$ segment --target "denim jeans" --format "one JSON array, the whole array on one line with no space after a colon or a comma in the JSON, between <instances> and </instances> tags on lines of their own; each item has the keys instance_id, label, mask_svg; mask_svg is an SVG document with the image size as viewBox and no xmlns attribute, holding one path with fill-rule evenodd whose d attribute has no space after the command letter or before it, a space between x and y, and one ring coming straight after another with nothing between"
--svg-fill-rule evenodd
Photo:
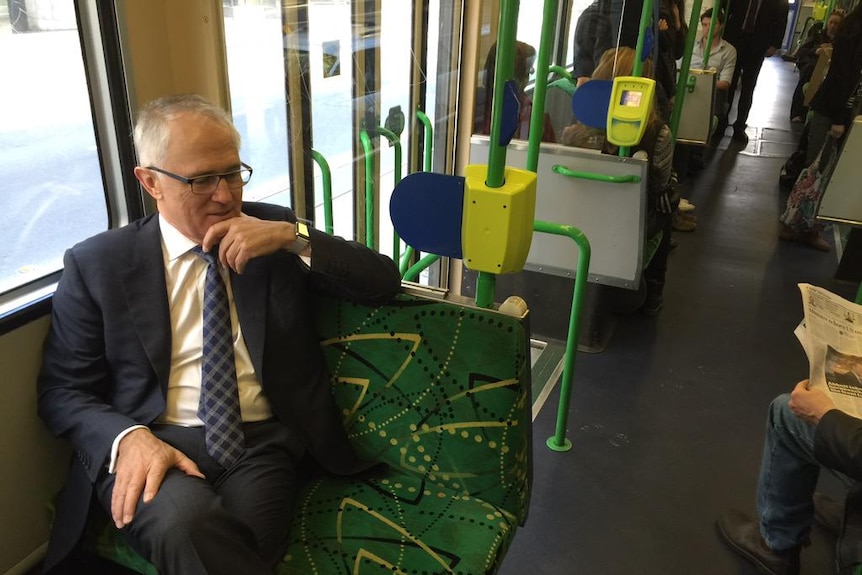
<instances>
[{"instance_id":1,"label":"denim jeans","mask_svg":"<svg viewBox=\"0 0 862 575\"><path fill-rule=\"evenodd\" d=\"M777 552L799 545L807 539L813 519L814 509L812 498L819 477L820 467L813 455L816 426L794 415L789 406L790 394L778 396L770 405L763 456L758 484L757 505L761 534L769 547Z\"/></svg>"}]
</instances>

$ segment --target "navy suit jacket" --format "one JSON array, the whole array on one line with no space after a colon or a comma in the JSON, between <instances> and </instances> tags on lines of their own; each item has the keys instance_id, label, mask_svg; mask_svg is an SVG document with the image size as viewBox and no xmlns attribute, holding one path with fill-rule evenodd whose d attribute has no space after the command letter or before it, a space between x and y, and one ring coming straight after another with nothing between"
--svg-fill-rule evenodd
<instances>
[{"instance_id":1,"label":"navy suit jacket","mask_svg":"<svg viewBox=\"0 0 862 575\"><path fill-rule=\"evenodd\" d=\"M761 0L752 32L748 34L744 33L742 29L750 0L729 0L728 10L724 34L724 39L731 43L739 52L748 51L765 55L766 49L772 46L778 49L782 47L787 21L789 6L787 0Z\"/></svg>"},{"instance_id":2,"label":"navy suit jacket","mask_svg":"<svg viewBox=\"0 0 862 575\"><path fill-rule=\"evenodd\" d=\"M75 452L67 481L58 503L46 565L47 570L70 552L82 534L95 480L106 469L113 440L123 430L135 424L149 425L163 413L170 368L171 330L158 217L153 215L124 227L97 235L69 249L64 258L65 269L53 299L52 324L46 341L38 384L38 411L52 433L69 439ZM317 290L366 303L383 302L397 293L401 280L392 260L360 245L310 229L314 265L310 271L297 256L284 251L251 260L243 274L230 273L236 310L251 360L276 417L300 437L311 454L329 471L341 474L353 473L367 466L351 449L332 398L322 354L314 330L310 293ZM296 221L289 209L264 204L244 204L243 212L262 219Z\"/></svg>"}]
</instances>

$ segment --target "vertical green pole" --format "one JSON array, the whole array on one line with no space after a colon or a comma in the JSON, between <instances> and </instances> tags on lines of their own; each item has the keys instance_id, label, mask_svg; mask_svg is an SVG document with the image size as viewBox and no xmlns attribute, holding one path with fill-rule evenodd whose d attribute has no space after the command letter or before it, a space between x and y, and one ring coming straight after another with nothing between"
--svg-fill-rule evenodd
<instances>
[{"instance_id":1,"label":"vertical green pole","mask_svg":"<svg viewBox=\"0 0 862 575\"><path fill-rule=\"evenodd\" d=\"M433 149L433 128L430 120L426 114L420 110L417 110L417 117L422 122L424 129L424 138L423 157L424 161L423 170L427 172L432 171Z\"/></svg>"},{"instance_id":2,"label":"vertical green pole","mask_svg":"<svg viewBox=\"0 0 862 575\"><path fill-rule=\"evenodd\" d=\"M709 60L710 53L714 36L715 23L718 21L718 14L720 7L718 5L713 8L712 16L710 20L710 24L705 42L702 69L707 69ZM692 16L696 13L693 10Z\"/></svg>"},{"instance_id":3,"label":"vertical green pole","mask_svg":"<svg viewBox=\"0 0 862 575\"><path fill-rule=\"evenodd\" d=\"M331 179L331 171L327 161L322 154L312 149L311 151L312 157L317 163L321 169L322 181L324 210L325 230L327 234L332 235L334 234L332 206Z\"/></svg>"},{"instance_id":4,"label":"vertical green pole","mask_svg":"<svg viewBox=\"0 0 862 575\"><path fill-rule=\"evenodd\" d=\"M365 166L365 209L366 219L365 223L366 241L366 247L377 250L374 244L374 223L373 212L374 208L373 171L373 167L372 144L368 133L364 128L360 132L360 139L364 150Z\"/></svg>"},{"instance_id":5,"label":"vertical green pole","mask_svg":"<svg viewBox=\"0 0 862 575\"><path fill-rule=\"evenodd\" d=\"M486 185L491 188L501 188L505 182L505 170L506 148L500 141L502 117L502 106L504 97L505 83L513 76L514 60L514 52L519 4L519 0L502 0L495 57L495 71L494 94L492 106L489 158ZM488 272L479 272L475 299L477 307L490 308L494 303L496 276Z\"/></svg>"},{"instance_id":6,"label":"vertical green pole","mask_svg":"<svg viewBox=\"0 0 862 575\"><path fill-rule=\"evenodd\" d=\"M386 128L382 127L377 127L376 131L386 137L387 139L394 148L394 152L395 156L394 161L394 184L393 189L397 186L401 179L402 161L402 147L400 139L398 135ZM400 257L400 238L393 228L393 261L398 262Z\"/></svg>"},{"instance_id":7,"label":"vertical green pole","mask_svg":"<svg viewBox=\"0 0 862 575\"><path fill-rule=\"evenodd\" d=\"M691 63L691 55L695 39L701 6L702 6L702 0L693 0L689 29L683 58L679 73L674 102L674 106L671 115L670 123L669 127L674 138L676 140L682 108L684 102L687 82ZM716 7L720 6L720 2L716 2ZM713 18L717 17L714 9Z\"/></svg>"},{"instance_id":8,"label":"vertical green pole","mask_svg":"<svg viewBox=\"0 0 862 575\"><path fill-rule=\"evenodd\" d=\"M502 108L504 97L505 83L512 78L514 65L514 52L517 23L519 0L502 0L498 37L496 45L494 95L492 101L491 128L487 183L490 188L500 188L504 183L506 148L500 141L502 117Z\"/></svg>"},{"instance_id":9,"label":"vertical green pole","mask_svg":"<svg viewBox=\"0 0 862 575\"><path fill-rule=\"evenodd\" d=\"M646 30L652 18L653 4L653 0L644 0L640 19L638 39L636 45L636 54L632 72L632 76L638 77L642 76L643 66L643 50ZM631 149L627 146L620 146L618 154L621 157L627 157ZM653 42L658 43L657 36Z\"/></svg>"},{"instance_id":10,"label":"vertical green pole","mask_svg":"<svg viewBox=\"0 0 862 575\"><path fill-rule=\"evenodd\" d=\"M544 128L544 115L550 55L558 8L558 0L545 0L544 7L541 36L536 67L536 81L532 106L526 167L526 169L533 172L537 172L539 152Z\"/></svg>"}]
</instances>

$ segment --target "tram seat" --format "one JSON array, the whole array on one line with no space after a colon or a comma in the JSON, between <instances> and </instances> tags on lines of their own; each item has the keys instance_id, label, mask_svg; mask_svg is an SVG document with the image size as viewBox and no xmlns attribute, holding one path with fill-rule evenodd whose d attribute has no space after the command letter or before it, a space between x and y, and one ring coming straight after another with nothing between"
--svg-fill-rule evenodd
<instances>
[{"instance_id":1,"label":"tram seat","mask_svg":"<svg viewBox=\"0 0 862 575\"><path fill-rule=\"evenodd\" d=\"M545 99L545 111L549 116L555 133L559 142L560 136L565 128L573 123L574 119L574 115L572 109L572 99L576 86L572 81L566 78L560 78L548 84Z\"/></svg>"},{"instance_id":2,"label":"tram seat","mask_svg":"<svg viewBox=\"0 0 862 575\"><path fill-rule=\"evenodd\" d=\"M531 485L530 353L527 314L517 317L475 307L466 301L406 291L385 305L370 307L339 299L321 297L317 303L318 333L331 374L332 389L354 447L362 457L387 464L388 469L371 477L319 477L307 482L299 496L287 554L275 571L281 575L376 573L448 573L481 574L496 572L518 528L526 519ZM140 573L155 574L154 567L135 554L109 522L93 522L85 544L89 550Z\"/></svg>"}]
</instances>

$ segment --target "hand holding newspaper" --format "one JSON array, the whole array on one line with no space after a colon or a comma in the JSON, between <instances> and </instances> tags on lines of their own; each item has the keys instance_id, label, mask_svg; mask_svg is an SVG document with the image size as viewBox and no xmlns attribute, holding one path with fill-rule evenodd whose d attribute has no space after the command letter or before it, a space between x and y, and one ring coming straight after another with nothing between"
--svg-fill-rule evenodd
<instances>
[{"instance_id":1,"label":"hand holding newspaper","mask_svg":"<svg viewBox=\"0 0 862 575\"><path fill-rule=\"evenodd\" d=\"M799 284L803 300L804 318L794 332L805 350L809 360L809 387L822 389L828 393L838 409L858 418L862 418L862 306L848 301L824 289L808 284Z\"/></svg>"}]
</instances>

